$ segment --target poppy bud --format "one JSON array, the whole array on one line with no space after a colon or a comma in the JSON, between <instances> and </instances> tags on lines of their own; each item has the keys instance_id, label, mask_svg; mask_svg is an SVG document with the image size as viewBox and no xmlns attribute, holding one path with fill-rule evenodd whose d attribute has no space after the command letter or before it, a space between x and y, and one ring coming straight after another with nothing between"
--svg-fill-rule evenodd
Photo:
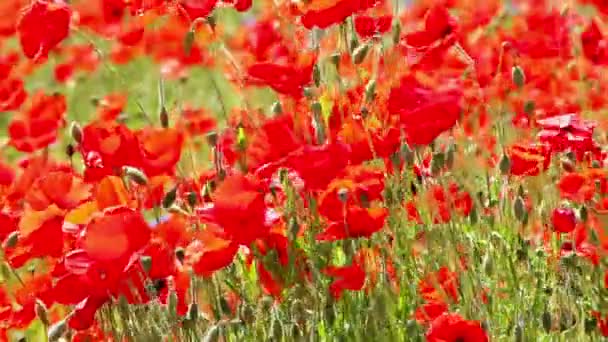
<instances>
[{"instance_id":1,"label":"poppy bud","mask_svg":"<svg viewBox=\"0 0 608 342\"><path fill-rule=\"evenodd\" d=\"M72 122L70 128L70 133L74 141L80 144L82 142L83 138L83 134L82 130L80 126L77 122Z\"/></svg>"},{"instance_id":2,"label":"poppy bud","mask_svg":"<svg viewBox=\"0 0 608 342\"><path fill-rule=\"evenodd\" d=\"M438 175L441 170L445 165L445 157L444 153L440 152L438 152L434 154L433 155L431 163L431 172L434 176Z\"/></svg>"},{"instance_id":3,"label":"poppy bud","mask_svg":"<svg viewBox=\"0 0 608 342\"><path fill-rule=\"evenodd\" d=\"M313 80L316 87L319 87L321 82L321 72L319 67L317 63L313 67Z\"/></svg>"},{"instance_id":4,"label":"poppy bud","mask_svg":"<svg viewBox=\"0 0 608 342\"><path fill-rule=\"evenodd\" d=\"M141 255L140 260L142 267L147 274L150 270L152 265L152 258L149 256L142 256Z\"/></svg>"},{"instance_id":5,"label":"poppy bud","mask_svg":"<svg viewBox=\"0 0 608 342\"><path fill-rule=\"evenodd\" d=\"M140 185L145 185L149 182L144 172L137 168L129 166L124 166L123 169L123 174L128 177L136 183Z\"/></svg>"},{"instance_id":6,"label":"poppy bud","mask_svg":"<svg viewBox=\"0 0 608 342\"><path fill-rule=\"evenodd\" d=\"M331 63L335 65L337 69L338 65L339 67L340 58L340 54L338 53L334 53L329 56Z\"/></svg>"},{"instance_id":7,"label":"poppy bud","mask_svg":"<svg viewBox=\"0 0 608 342\"><path fill-rule=\"evenodd\" d=\"M172 290L169 290L168 298L167 300L167 304L169 312L172 316L177 314L177 310L178 300L176 291Z\"/></svg>"},{"instance_id":8,"label":"poppy bud","mask_svg":"<svg viewBox=\"0 0 608 342\"><path fill-rule=\"evenodd\" d=\"M392 36L393 44L398 44L401 38L401 23L397 20L395 20L392 27Z\"/></svg>"},{"instance_id":9,"label":"poppy bud","mask_svg":"<svg viewBox=\"0 0 608 342\"><path fill-rule=\"evenodd\" d=\"M209 145L214 147L216 146L218 137L216 132L209 132L206 136L207 141Z\"/></svg>"},{"instance_id":10,"label":"poppy bud","mask_svg":"<svg viewBox=\"0 0 608 342\"><path fill-rule=\"evenodd\" d=\"M283 111L281 104L278 100L271 105L271 112L276 115L281 114Z\"/></svg>"},{"instance_id":11,"label":"poppy bud","mask_svg":"<svg viewBox=\"0 0 608 342\"><path fill-rule=\"evenodd\" d=\"M579 216L581 220L581 221L586 222L588 219L588 210L586 206L584 205L583 204L579 210Z\"/></svg>"},{"instance_id":12,"label":"poppy bud","mask_svg":"<svg viewBox=\"0 0 608 342\"><path fill-rule=\"evenodd\" d=\"M483 259L482 263L484 271L487 274L485 275L492 276L494 273L494 267L493 260L489 254L486 254Z\"/></svg>"},{"instance_id":13,"label":"poppy bud","mask_svg":"<svg viewBox=\"0 0 608 342\"><path fill-rule=\"evenodd\" d=\"M354 49L352 55L354 64L359 64L363 62L368 53L369 49L369 45L367 44L363 44Z\"/></svg>"},{"instance_id":14,"label":"poppy bud","mask_svg":"<svg viewBox=\"0 0 608 342\"><path fill-rule=\"evenodd\" d=\"M526 81L525 73L524 73L523 69L519 66L514 66L512 69L512 80L515 85L519 88L523 87Z\"/></svg>"},{"instance_id":15,"label":"poppy bud","mask_svg":"<svg viewBox=\"0 0 608 342\"><path fill-rule=\"evenodd\" d=\"M11 248L15 247L18 241L19 236L19 232L17 231L13 231L15 232L10 233L5 240L3 246L3 248Z\"/></svg>"},{"instance_id":16,"label":"poppy bud","mask_svg":"<svg viewBox=\"0 0 608 342\"><path fill-rule=\"evenodd\" d=\"M184 51L186 56L189 56L193 47L195 38L195 33L194 28L191 28L186 34L184 38Z\"/></svg>"},{"instance_id":17,"label":"poppy bud","mask_svg":"<svg viewBox=\"0 0 608 342\"><path fill-rule=\"evenodd\" d=\"M376 81L375 79L371 79L366 85L365 87L365 91L366 101L369 102L373 101L375 97L376 93Z\"/></svg>"},{"instance_id":18,"label":"poppy bud","mask_svg":"<svg viewBox=\"0 0 608 342\"><path fill-rule=\"evenodd\" d=\"M48 340L49 342L53 342L59 340L65 333L67 329L67 325L65 319L54 324L49 328L48 333Z\"/></svg>"},{"instance_id":19,"label":"poppy bud","mask_svg":"<svg viewBox=\"0 0 608 342\"><path fill-rule=\"evenodd\" d=\"M524 113L528 115L531 115L533 112L535 108L535 102L530 100L528 101L526 101L524 105Z\"/></svg>"},{"instance_id":20,"label":"poppy bud","mask_svg":"<svg viewBox=\"0 0 608 342\"><path fill-rule=\"evenodd\" d=\"M185 250L181 247L177 247L175 251L175 255L178 260L178 261L183 262L185 257Z\"/></svg>"},{"instance_id":21,"label":"poppy bud","mask_svg":"<svg viewBox=\"0 0 608 342\"><path fill-rule=\"evenodd\" d=\"M522 197L518 196L515 201L513 207L514 214L517 219L521 222L523 222L525 218L526 211Z\"/></svg>"},{"instance_id":22,"label":"poppy bud","mask_svg":"<svg viewBox=\"0 0 608 342\"><path fill-rule=\"evenodd\" d=\"M556 208L553 210L551 220L554 231L561 233L567 233L571 232L575 229L576 225L576 217L575 213L573 209L568 207L563 207L559 208Z\"/></svg>"},{"instance_id":23,"label":"poppy bud","mask_svg":"<svg viewBox=\"0 0 608 342\"><path fill-rule=\"evenodd\" d=\"M503 175L507 175L510 171L511 167L511 162L509 158L506 154L503 154L503 155L500 160L499 165L499 169Z\"/></svg>"},{"instance_id":24,"label":"poppy bud","mask_svg":"<svg viewBox=\"0 0 608 342\"><path fill-rule=\"evenodd\" d=\"M446 166L450 169L453 167L455 158L456 149L456 145L452 144L450 144L446 153Z\"/></svg>"},{"instance_id":25,"label":"poppy bud","mask_svg":"<svg viewBox=\"0 0 608 342\"><path fill-rule=\"evenodd\" d=\"M37 316L44 325L47 326L50 324L48 318L48 311L45 304L40 300L36 298L35 305L35 312Z\"/></svg>"},{"instance_id":26,"label":"poppy bud","mask_svg":"<svg viewBox=\"0 0 608 342\"><path fill-rule=\"evenodd\" d=\"M344 188L340 188L337 192L338 197L339 199L342 203L346 203L346 202L348 198L348 189Z\"/></svg>"},{"instance_id":27,"label":"poppy bud","mask_svg":"<svg viewBox=\"0 0 608 342\"><path fill-rule=\"evenodd\" d=\"M188 319L192 321L196 321L198 319L199 315L198 305L195 303L191 303L189 306L187 315Z\"/></svg>"},{"instance_id":28,"label":"poppy bud","mask_svg":"<svg viewBox=\"0 0 608 342\"><path fill-rule=\"evenodd\" d=\"M163 106L161 109L160 114L160 118L161 126L164 128L168 128L169 126L169 115L165 107Z\"/></svg>"},{"instance_id":29,"label":"poppy bud","mask_svg":"<svg viewBox=\"0 0 608 342\"><path fill-rule=\"evenodd\" d=\"M75 152L74 146L72 144L68 144L65 151L68 158L72 158Z\"/></svg>"},{"instance_id":30,"label":"poppy bud","mask_svg":"<svg viewBox=\"0 0 608 342\"><path fill-rule=\"evenodd\" d=\"M166 209L172 206L176 199L177 191L177 187L175 187L168 192L166 194L162 201L162 207Z\"/></svg>"},{"instance_id":31,"label":"poppy bud","mask_svg":"<svg viewBox=\"0 0 608 342\"><path fill-rule=\"evenodd\" d=\"M193 191L188 193L187 198L188 204L192 207L194 207L196 204L198 200L198 197L196 192Z\"/></svg>"}]
</instances>

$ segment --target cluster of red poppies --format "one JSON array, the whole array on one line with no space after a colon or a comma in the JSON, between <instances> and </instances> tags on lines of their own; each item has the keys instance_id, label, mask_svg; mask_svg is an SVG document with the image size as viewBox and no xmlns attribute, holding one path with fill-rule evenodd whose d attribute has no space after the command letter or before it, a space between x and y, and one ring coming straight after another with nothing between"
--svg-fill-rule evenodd
<instances>
[{"instance_id":1,"label":"cluster of red poppies","mask_svg":"<svg viewBox=\"0 0 608 342\"><path fill-rule=\"evenodd\" d=\"M427 341L488 341L492 335L479 316L468 317L457 309L463 295L460 277L478 262L464 246L454 244L458 261L438 267L427 264L416 280L405 278L399 247L415 259L434 253L428 246L434 230L478 230L479 237L492 235L487 226L502 219L517 236L547 254L548 267L563 258L579 257L605 276L597 302L593 302L587 314L595 319L598 332L608 337L608 311L599 304L608 287L608 119L605 96L608 86L608 7L604 1L572 1L560 8L555 1L437 0L407 4L382 0L314 0L310 1L252 0L3 0L0 4L0 110L8 122L0 169L0 235L4 260L0 293L0 341L39 318L56 336L70 330L73 340L107 340L98 313L125 300L130 305L175 306L178 326L201 310L211 319L220 320L197 296L195 283L231 269L255 274L262 293L282 302L287 290L308 284L329 284L327 292L334 299L384 286L397 295L406 282L416 282L420 304L410 315L424 330ZM241 103L230 109L222 100L221 88L215 85L222 113L203 106L169 106L161 97L158 116L127 92L110 92L95 100L88 121L75 122L67 113L83 111L71 106L77 79L141 59L151 59L164 81L198 82L189 75L196 68L219 70ZM41 70L50 65L57 92L28 82ZM256 108L256 88L270 87L276 100L270 108ZM227 285L221 291L236 316L244 294ZM504 295L511 283L500 282L498 293L479 287L480 304ZM220 12L235 12L240 19L235 28L222 22ZM141 118L127 112L132 102L140 106ZM110 46L103 52L96 40Z\"/></svg>"}]
</instances>

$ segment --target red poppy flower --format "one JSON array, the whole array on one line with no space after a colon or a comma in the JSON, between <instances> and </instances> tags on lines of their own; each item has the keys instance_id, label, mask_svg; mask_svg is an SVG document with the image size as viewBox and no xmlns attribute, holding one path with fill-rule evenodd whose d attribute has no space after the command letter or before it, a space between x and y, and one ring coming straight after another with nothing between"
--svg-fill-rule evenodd
<instances>
[{"instance_id":1,"label":"red poppy flower","mask_svg":"<svg viewBox=\"0 0 608 342\"><path fill-rule=\"evenodd\" d=\"M18 110L25 101L27 97L27 94L24 87L23 81L19 79L15 79L11 78L2 80L0 77L0 112Z\"/></svg>"},{"instance_id":2,"label":"red poppy flower","mask_svg":"<svg viewBox=\"0 0 608 342\"><path fill-rule=\"evenodd\" d=\"M248 68L248 75L255 81L269 86L279 93L299 98L303 97L303 88L312 81L312 69L315 61L302 66L284 65L268 62L261 62L254 64Z\"/></svg>"},{"instance_id":3,"label":"red poppy flower","mask_svg":"<svg viewBox=\"0 0 608 342\"><path fill-rule=\"evenodd\" d=\"M35 210L41 211L54 204L61 209L69 210L75 208L81 203L90 197L91 193L90 190L91 186L84 183L81 178L71 173L63 171L55 171L41 176L32 186L26 195L25 199L30 206Z\"/></svg>"},{"instance_id":4,"label":"red poppy flower","mask_svg":"<svg viewBox=\"0 0 608 342\"><path fill-rule=\"evenodd\" d=\"M568 149L582 154L582 153L596 149L593 139L593 133L597 123L593 121L581 119L577 114L565 114L537 120L538 124L543 130L538 134L540 141L548 144L553 152L561 152Z\"/></svg>"},{"instance_id":5,"label":"red poppy flower","mask_svg":"<svg viewBox=\"0 0 608 342\"><path fill-rule=\"evenodd\" d=\"M485 342L489 341L487 334L483 329L479 321L466 320L458 314L454 313L444 313L433 321L426 334L426 338L428 342Z\"/></svg>"},{"instance_id":6,"label":"red poppy flower","mask_svg":"<svg viewBox=\"0 0 608 342\"><path fill-rule=\"evenodd\" d=\"M53 206L39 212L27 211L21 218L19 225L20 236L16 246L6 251L10 264L16 268L20 267L30 260L43 257L53 257L57 258L62 255L64 248L64 235L62 230L63 222L63 216L60 210Z\"/></svg>"},{"instance_id":7,"label":"red poppy flower","mask_svg":"<svg viewBox=\"0 0 608 342\"><path fill-rule=\"evenodd\" d=\"M584 56L595 64L602 65L608 64L608 40L606 40L597 23L594 19L581 35L581 39Z\"/></svg>"},{"instance_id":8,"label":"red poppy flower","mask_svg":"<svg viewBox=\"0 0 608 342\"><path fill-rule=\"evenodd\" d=\"M284 167L295 171L304 182L307 189L312 190L318 190L323 189L348 165L350 153L350 149L347 145L340 143L334 143L321 146L304 146L294 151L284 158L275 162L266 164L257 169L255 173L259 176L264 179L270 178L279 168ZM325 171L321 173L317 171L321 169Z\"/></svg>"},{"instance_id":9,"label":"red poppy flower","mask_svg":"<svg viewBox=\"0 0 608 342\"><path fill-rule=\"evenodd\" d=\"M85 175L85 179L90 180L97 180L118 171L122 167L127 165L130 166L139 167L141 163L140 147L136 137L125 125L112 122L93 122L83 128L83 140L80 147L87 169Z\"/></svg>"},{"instance_id":10,"label":"red poppy flower","mask_svg":"<svg viewBox=\"0 0 608 342\"><path fill-rule=\"evenodd\" d=\"M400 123L406 134L406 139L410 145L428 145L438 136L455 125L461 114L461 100L463 95L461 90L448 88L433 90L422 86L414 77L410 76L402 79L400 86L391 90L388 102L388 108L389 112L400 115Z\"/></svg>"},{"instance_id":11,"label":"red poppy flower","mask_svg":"<svg viewBox=\"0 0 608 342\"><path fill-rule=\"evenodd\" d=\"M392 15L388 15L376 17L363 15L357 15L354 20L355 29L359 36L366 38L371 38L377 35L381 35L389 31L391 27L392 19Z\"/></svg>"},{"instance_id":12,"label":"red poppy flower","mask_svg":"<svg viewBox=\"0 0 608 342\"><path fill-rule=\"evenodd\" d=\"M71 8L62 0L35 0L31 5L26 8L18 23L18 29L22 48L24 53L28 58L35 59L46 57L47 53L64 40L68 36L71 14Z\"/></svg>"},{"instance_id":13,"label":"red poppy flower","mask_svg":"<svg viewBox=\"0 0 608 342\"><path fill-rule=\"evenodd\" d=\"M554 209L552 213L551 220L554 231L561 233L567 233L571 232L575 229L576 225L576 216L573 209L564 207Z\"/></svg>"},{"instance_id":14,"label":"red poppy flower","mask_svg":"<svg viewBox=\"0 0 608 342\"><path fill-rule=\"evenodd\" d=\"M334 24L340 23L353 14L375 6L380 2L373 0L333 0L329 1L319 0L315 0L308 4L305 12L301 18L301 22L307 29L311 29L315 26L324 29Z\"/></svg>"},{"instance_id":15,"label":"red poppy flower","mask_svg":"<svg viewBox=\"0 0 608 342\"><path fill-rule=\"evenodd\" d=\"M178 128L184 126L184 128L189 134L193 136L197 136L205 134L211 131L216 128L217 122L215 118L203 109L186 108L182 110L182 111Z\"/></svg>"},{"instance_id":16,"label":"red poppy flower","mask_svg":"<svg viewBox=\"0 0 608 342\"><path fill-rule=\"evenodd\" d=\"M180 0L178 5L182 8L185 13L190 21L193 21L198 18L204 18L208 16L214 9L217 3L217 0Z\"/></svg>"},{"instance_id":17,"label":"red poppy flower","mask_svg":"<svg viewBox=\"0 0 608 342\"><path fill-rule=\"evenodd\" d=\"M213 231L206 231L203 236L189 244L185 250L186 260L186 264L192 265L192 270L197 274L204 277L209 277L215 272L230 265L233 261L239 249L239 244L227 240L219 236L221 232Z\"/></svg>"},{"instance_id":18,"label":"red poppy flower","mask_svg":"<svg viewBox=\"0 0 608 342\"><path fill-rule=\"evenodd\" d=\"M511 163L510 174L517 176L535 176L548 168L550 161L550 156L542 146L528 146L520 144L512 146L509 150L508 155Z\"/></svg>"},{"instance_id":19,"label":"red poppy flower","mask_svg":"<svg viewBox=\"0 0 608 342\"><path fill-rule=\"evenodd\" d=\"M447 301L446 294L453 302L458 302L459 300L458 294L459 280L458 274L450 270L446 267L441 267L437 272L429 274L418 283L418 288L419 292L424 299L428 301ZM438 285L441 289L437 288Z\"/></svg>"},{"instance_id":20,"label":"red poppy flower","mask_svg":"<svg viewBox=\"0 0 608 342\"><path fill-rule=\"evenodd\" d=\"M182 133L174 129L169 128L163 129L162 128L156 129L149 128L140 131L137 135L140 144L141 156L141 165L147 176L154 176L162 174L173 174L175 166L180 159L183 141L183 137Z\"/></svg>"},{"instance_id":21,"label":"red poppy flower","mask_svg":"<svg viewBox=\"0 0 608 342\"><path fill-rule=\"evenodd\" d=\"M345 290L354 291L360 291L364 286L366 278L366 273L362 266L354 262L349 266L344 266L340 267L334 266L329 266L321 270L323 274L336 278L329 287L330 294L336 299L340 299Z\"/></svg>"},{"instance_id":22,"label":"red poppy flower","mask_svg":"<svg viewBox=\"0 0 608 342\"><path fill-rule=\"evenodd\" d=\"M64 124L63 117L66 111L66 100L64 96L59 94L49 95L39 92L31 100L30 105L18 115L13 118L8 128L10 139L10 143L17 149L23 152L31 152L46 147L55 141L57 137L58 129Z\"/></svg>"},{"instance_id":23,"label":"red poppy flower","mask_svg":"<svg viewBox=\"0 0 608 342\"><path fill-rule=\"evenodd\" d=\"M405 35L404 39L405 45L424 50L429 48L434 43L444 39L453 43L456 37L457 25L456 21L449 13L445 7L439 5L431 7L425 14L424 19L424 29L419 31L413 32Z\"/></svg>"},{"instance_id":24,"label":"red poppy flower","mask_svg":"<svg viewBox=\"0 0 608 342\"><path fill-rule=\"evenodd\" d=\"M96 261L109 262L115 260L124 260L130 258L133 253L143 248L149 241L151 234L150 229L140 213L125 207L114 207L104 210L101 216L95 218L87 225L81 240L82 246L84 250L92 260Z\"/></svg>"},{"instance_id":25,"label":"red poppy flower","mask_svg":"<svg viewBox=\"0 0 608 342\"><path fill-rule=\"evenodd\" d=\"M426 303L417 308L414 315L417 322L421 324L429 324L435 320L435 319L448 311L448 305L443 302L433 301Z\"/></svg>"},{"instance_id":26,"label":"red poppy flower","mask_svg":"<svg viewBox=\"0 0 608 342\"><path fill-rule=\"evenodd\" d=\"M116 92L107 95L99 101L96 116L99 120L104 121L112 121L116 119L122 112L127 103L127 97L125 94Z\"/></svg>"},{"instance_id":27,"label":"red poppy flower","mask_svg":"<svg viewBox=\"0 0 608 342\"><path fill-rule=\"evenodd\" d=\"M248 246L257 239L262 237L268 233L269 228L266 223L266 213L267 209L264 200L264 195L260 190L260 186L254 179L241 175L237 174L229 176L220 184L213 194L213 204L199 210L199 215L203 221L211 222L221 227L229 240L238 244Z\"/></svg>"},{"instance_id":28,"label":"red poppy flower","mask_svg":"<svg viewBox=\"0 0 608 342\"><path fill-rule=\"evenodd\" d=\"M334 241L349 238L369 237L374 233L380 231L384 225L385 221L388 214L385 208L376 208L368 209L357 207L348 207L346 212L346 216L344 220L330 223L326 230L320 233L316 237L316 241Z\"/></svg>"}]
</instances>

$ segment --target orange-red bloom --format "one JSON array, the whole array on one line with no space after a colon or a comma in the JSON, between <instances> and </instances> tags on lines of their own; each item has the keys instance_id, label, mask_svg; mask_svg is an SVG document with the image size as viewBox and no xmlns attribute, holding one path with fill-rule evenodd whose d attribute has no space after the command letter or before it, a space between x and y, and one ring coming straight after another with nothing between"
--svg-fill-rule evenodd
<instances>
[{"instance_id":1,"label":"orange-red bloom","mask_svg":"<svg viewBox=\"0 0 608 342\"><path fill-rule=\"evenodd\" d=\"M52 49L60 43L68 36L71 13L70 7L62 0L35 0L30 6L26 8L18 23L18 29L22 48L24 53L28 58L37 59L41 57L45 57Z\"/></svg>"}]
</instances>

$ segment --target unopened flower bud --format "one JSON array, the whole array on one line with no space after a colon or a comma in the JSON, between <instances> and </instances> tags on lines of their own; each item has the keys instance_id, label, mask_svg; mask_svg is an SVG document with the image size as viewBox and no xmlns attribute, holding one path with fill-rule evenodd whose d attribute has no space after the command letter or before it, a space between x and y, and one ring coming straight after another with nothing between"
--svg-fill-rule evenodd
<instances>
[{"instance_id":1,"label":"unopened flower bud","mask_svg":"<svg viewBox=\"0 0 608 342\"><path fill-rule=\"evenodd\" d=\"M376 80L374 79L372 79L366 84L365 89L365 93L366 101L369 102L373 101L376 95Z\"/></svg>"},{"instance_id":2,"label":"unopened flower bud","mask_svg":"<svg viewBox=\"0 0 608 342\"><path fill-rule=\"evenodd\" d=\"M512 80L515 85L519 88L523 87L526 81L525 73L524 73L523 69L519 66L514 66L512 69Z\"/></svg>"},{"instance_id":3,"label":"unopened flower bud","mask_svg":"<svg viewBox=\"0 0 608 342\"><path fill-rule=\"evenodd\" d=\"M352 55L354 64L359 64L363 62L368 53L369 49L369 45L367 44L363 44L354 49Z\"/></svg>"},{"instance_id":4,"label":"unopened flower bud","mask_svg":"<svg viewBox=\"0 0 608 342\"><path fill-rule=\"evenodd\" d=\"M518 196L515 201L513 205L513 209L515 217L521 222L523 222L525 218L526 212L525 206L522 197Z\"/></svg>"},{"instance_id":5,"label":"unopened flower bud","mask_svg":"<svg viewBox=\"0 0 608 342\"><path fill-rule=\"evenodd\" d=\"M61 320L50 327L48 331L48 340L49 342L53 342L57 341L64 335L67 330L67 325L65 320Z\"/></svg>"},{"instance_id":6,"label":"unopened flower bud","mask_svg":"<svg viewBox=\"0 0 608 342\"><path fill-rule=\"evenodd\" d=\"M552 318L550 312L549 313L546 309L542 314L541 319L543 328L547 333L551 331L552 325Z\"/></svg>"},{"instance_id":7,"label":"unopened flower bud","mask_svg":"<svg viewBox=\"0 0 608 342\"><path fill-rule=\"evenodd\" d=\"M140 185L145 185L149 182L146 176L143 171L137 168L129 166L124 166L123 169L123 174L128 177L136 183Z\"/></svg>"},{"instance_id":8,"label":"unopened flower bud","mask_svg":"<svg viewBox=\"0 0 608 342\"><path fill-rule=\"evenodd\" d=\"M272 114L273 114L277 115L282 113L283 111L281 104L279 101L275 101L271 106L271 110Z\"/></svg>"},{"instance_id":9,"label":"unopened flower bud","mask_svg":"<svg viewBox=\"0 0 608 342\"><path fill-rule=\"evenodd\" d=\"M3 246L3 248L11 248L15 247L18 241L19 237L19 233L18 231L14 231L9 234L5 240Z\"/></svg>"},{"instance_id":10,"label":"unopened flower bud","mask_svg":"<svg viewBox=\"0 0 608 342\"><path fill-rule=\"evenodd\" d=\"M162 201L162 207L166 209L172 206L176 199L177 195L177 187L175 187L168 192L166 194Z\"/></svg>"},{"instance_id":11,"label":"unopened flower bud","mask_svg":"<svg viewBox=\"0 0 608 342\"><path fill-rule=\"evenodd\" d=\"M45 326L48 326L50 323L48 319L48 311L45 304L40 300L36 298L35 305L35 312L37 316L40 320Z\"/></svg>"},{"instance_id":12,"label":"unopened flower bud","mask_svg":"<svg viewBox=\"0 0 608 342\"><path fill-rule=\"evenodd\" d=\"M152 266L152 258L149 256L141 256L140 258L140 262L144 271L147 273L149 272Z\"/></svg>"},{"instance_id":13,"label":"unopened flower bud","mask_svg":"<svg viewBox=\"0 0 608 342\"><path fill-rule=\"evenodd\" d=\"M188 319L192 321L196 321L198 319L199 315L198 305L195 303L191 303L189 306L187 314Z\"/></svg>"},{"instance_id":14,"label":"unopened flower bud","mask_svg":"<svg viewBox=\"0 0 608 342\"><path fill-rule=\"evenodd\" d=\"M500 160L499 165L499 169L503 175L508 175L511 169L511 162L509 158L506 154L503 154L503 155Z\"/></svg>"},{"instance_id":15,"label":"unopened flower bud","mask_svg":"<svg viewBox=\"0 0 608 342\"><path fill-rule=\"evenodd\" d=\"M316 87L319 87L321 82L321 71L317 63L313 67L313 80Z\"/></svg>"},{"instance_id":16,"label":"unopened flower bud","mask_svg":"<svg viewBox=\"0 0 608 342\"><path fill-rule=\"evenodd\" d=\"M82 129L78 123L74 121L74 122L71 123L70 129L70 133L74 141L78 143L79 144L82 142L83 138L83 134Z\"/></svg>"},{"instance_id":17,"label":"unopened flower bud","mask_svg":"<svg viewBox=\"0 0 608 342\"><path fill-rule=\"evenodd\" d=\"M164 128L168 128L169 126L169 115L165 107L163 106L161 109L159 116L160 118L161 126Z\"/></svg>"},{"instance_id":18,"label":"unopened flower bud","mask_svg":"<svg viewBox=\"0 0 608 342\"><path fill-rule=\"evenodd\" d=\"M194 28L191 28L186 34L184 38L184 51L186 56L189 56L193 47L195 39L195 32Z\"/></svg>"}]
</instances>

